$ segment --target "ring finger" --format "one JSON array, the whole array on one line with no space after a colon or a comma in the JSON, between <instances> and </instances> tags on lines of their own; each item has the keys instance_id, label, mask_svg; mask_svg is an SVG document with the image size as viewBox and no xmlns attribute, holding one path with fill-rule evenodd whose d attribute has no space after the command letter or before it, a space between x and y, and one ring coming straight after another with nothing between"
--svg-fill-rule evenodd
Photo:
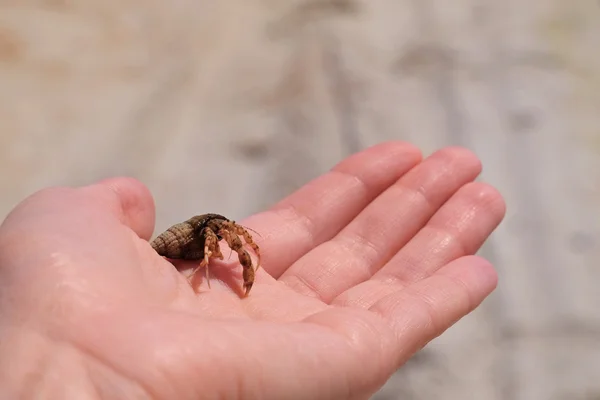
<instances>
[{"instance_id":1,"label":"ring finger","mask_svg":"<svg viewBox=\"0 0 600 400\"><path fill-rule=\"evenodd\" d=\"M386 294L400 290L432 275L445 265L461 257L474 254L504 217L505 208L504 201L498 192L490 186L482 183L470 183L462 188L436 213L422 230L413 238L381 269L369 280L349 289L334 300L336 304L363 306L373 303Z\"/></svg>"}]
</instances>

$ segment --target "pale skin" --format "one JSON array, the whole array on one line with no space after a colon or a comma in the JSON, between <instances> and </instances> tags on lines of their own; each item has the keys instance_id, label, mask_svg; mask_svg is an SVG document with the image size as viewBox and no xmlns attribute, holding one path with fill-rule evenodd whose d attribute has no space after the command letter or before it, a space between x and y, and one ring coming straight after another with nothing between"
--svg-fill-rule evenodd
<instances>
[{"instance_id":1,"label":"pale skin","mask_svg":"<svg viewBox=\"0 0 600 400\"><path fill-rule=\"evenodd\" d=\"M194 292L183 273L153 251L148 242L154 231L155 206L147 188L131 178L113 178L82 188L52 188L36 193L17 206L0 227L0 398L32 398L40 394L49 399L368 399L409 357L480 304L497 285L497 275L488 261L473 255L504 217L505 205L501 196L492 186L474 181L482 167L473 153L459 148L445 148L423 160L419 150L404 142L383 143L350 157L271 208L238 222L260 233L252 235L261 249L262 262L249 298L240 298L241 269L227 249L224 263L211 261L211 289L198 273L199 288ZM197 210L201 213L220 210Z\"/></svg>"}]
</instances>

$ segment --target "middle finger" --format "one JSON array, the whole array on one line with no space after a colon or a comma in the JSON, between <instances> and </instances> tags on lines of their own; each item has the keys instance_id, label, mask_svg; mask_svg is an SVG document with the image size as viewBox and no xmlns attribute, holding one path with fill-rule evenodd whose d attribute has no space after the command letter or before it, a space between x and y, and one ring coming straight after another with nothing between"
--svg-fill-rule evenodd
<instances>
[{"instance_id":1,"label":"middle finger","mask_svg":"<svg viewBox=\"0 0 600 400\"><path fill-rule=\"evenodd\" d=\"M467 149L451 147L436 152L401 178L370 204L346 227L331 240L320 245L293 264L280 279L297 291L306 295L317 297L328 302L347 289L368 279L378 270L423 227L435 212L462 186L474 180L481 171L481 164L477 157Z\"/></svg>"}]
</instances>

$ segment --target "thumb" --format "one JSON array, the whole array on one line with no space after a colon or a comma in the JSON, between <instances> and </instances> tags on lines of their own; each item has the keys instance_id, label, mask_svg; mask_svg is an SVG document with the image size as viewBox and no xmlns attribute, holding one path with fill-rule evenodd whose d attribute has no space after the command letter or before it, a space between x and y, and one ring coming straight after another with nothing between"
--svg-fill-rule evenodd
<instances>
[{"instance_id":1,"label":"thumb","mask_svg":"<svg viewBox=\"0 0 600 400\"><path fill-rule=\"evenodd\" d=\"M154 226L154 204L148 189L141 183L129 178L114 178L81 188L55 187L44 189L28 197L10 213L0 227L0 281L3 286L0 305L5 307L7 302L28 303L32 306L40 307L39 301L56 308L69 302L58 301L76 293L79 301L92 296L107 298L116 293L132 294L143 285L138 278L139 272L135 267L139 256L137 246L147 244L139 238L149 238Z\"/></svg>"}]
</instances>

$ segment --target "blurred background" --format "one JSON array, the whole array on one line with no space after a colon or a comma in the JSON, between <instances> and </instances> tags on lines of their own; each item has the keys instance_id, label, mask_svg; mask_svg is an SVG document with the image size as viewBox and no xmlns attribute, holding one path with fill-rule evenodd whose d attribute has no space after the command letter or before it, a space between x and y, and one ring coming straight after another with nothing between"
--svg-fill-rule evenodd
<instances>
[{"instance_id":1,"label":"blurred background","mask_svg":"<svg viewBox=\"0 0 600 400\"><path fill-rule=\"evenodd\" d=\"M192 215L211 211L241 219L270 205L328 169L344 157L376 143L392 139L407 140L421 147L426 155L446 145L462 145L475 151L484 162L483 178L501 191L509 205L506 219L480 253L496 265L500 278L499 287L482 306L420 352L386 384L373 399L600 400L600 105L600 2L593 0L504 0L260 0L0 0L0 215L2 219L22 198L47 185L81 185L116 174L139 178L151 189L157 205L157 233Z\"/></svg>"}]
</instances>

